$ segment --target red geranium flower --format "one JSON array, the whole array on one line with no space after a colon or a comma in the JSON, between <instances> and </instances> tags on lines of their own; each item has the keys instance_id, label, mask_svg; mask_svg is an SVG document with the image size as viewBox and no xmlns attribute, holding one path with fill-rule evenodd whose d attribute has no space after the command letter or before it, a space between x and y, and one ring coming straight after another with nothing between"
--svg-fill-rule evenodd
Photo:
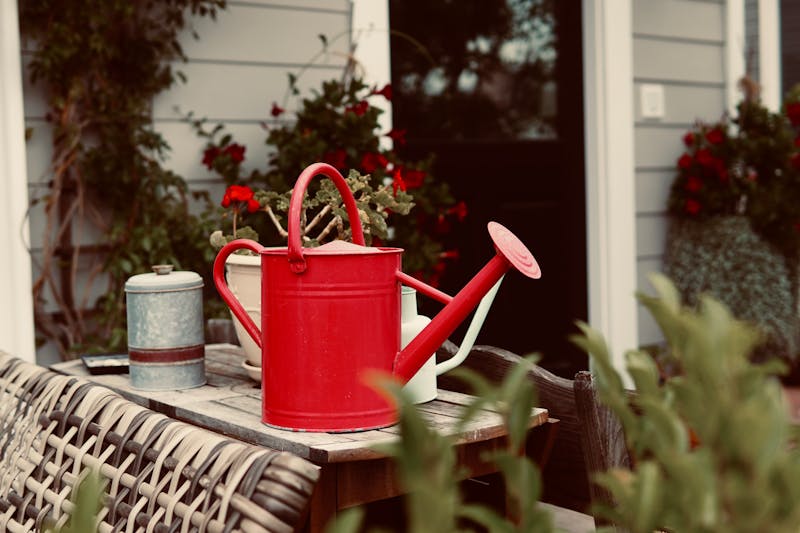
<instances>
[{"instance_id":1,"label":"red geranium flower","mask_svg":"<svg viewBox=\"0 0 800 533\"><path fill-rule=\"evenodd\" d=\"M251 198L247 203L247 208L249 212L255 212L259 210L261 206L260 207L260 203L254 198Z\"/></svg>"},{"instance_id":2,"label":"red geranium flower","mask_svg":"<svg viewBox=\"0 0 800 533\"><path fill-rule=\"evenodd\" d=\"M379 153L368 152L363 155L361 162L361 167L366 173L371 174L378 168L386 168L389 162L385 156Z\"/></svg>"},{"instance_id":3,"label":"red geranium flower","mask_svg":"<svg viewBox=\"0 0 800 533\"><path fill-rule=\"evenodd\" d=\"M351 112L355 114L360 117L364 115L370 106L364 99L354 106L349 106L345 108L345 112Z\"/></svg>"},{"instance_id":4,"label":"red geranium flower","mask_svg":"<svg viewBox=\"0 0 800 533\"><path fill-rule=\"evenodd\" d=\"M404 191L408 190L406 184L402 176L402 167L398 167L394 172L392 177L393 179L392 188L393 186L393 194L396 196L398 189Z\"/></svg>"},{"instance_id":5,"label":"red geranium flower","mask_svg":"<svg viewBox=\"0 0 800 533\"><path fill-rule=\"evenodd\" d=\"M701 204L695 199L690 198L686 200L685 207L686 212L691 215L695 215L699 213L701 209Z\"/></svg>"},{"instance_id":6,"label":"red geranium flower","mask_svg":"<svg viewBox=\"0 0 800 533\"><path fill-rule=\"evenodd\" d=\"M695 140L695 136L693 132L689 132L684 135L683 139L683 143L688 147L690 147L694 144Z\"/></svg>"},{"instance_id":7,"label":"red geranium flower","mask_svg":"<svg viewBox=\"0 0 800 533\"><path fill-rule=\"evenodd\" d=\"M384 135L391 138L395 142L401 145L406 145L406 140L405 138L407 130L405 129L400 129L392 128L389 132Z\"/></svg>"},{"instance_id":8,"label":"red geranium flower","mask_svg":"<svg viewBox=\"0 0 800 533\"><path fill-rule=\"evenodd\" d=\"M792 125L795 126L800 125L800 102L796 102L786 105L786 111L787 115Z\"/></svg>"},{"instance_id":9,"label":"red geranium flower","mask_svg":"<svg viewBox=\"0 0 800 533\"><path fill-rule=\"evenodd\" d=\"M241 163L244 159L244 154L246 147L237 143L233 143L224 148L223 153L230 156L232 160L236 163Z\"/></svg>"},{"instance_id":10,"label":"red geranium flower","mask_svg":"<svg viewBox=\"0 0 800 533\"><path fill-rule=\"evenodd\" d=\"M206 166L210 171L213 167L214 162L220 153L219 149L215 146L211 146L204 151L203 156L202 164Z\"/></svg>"},{"instance_id":11,"label":"red geranium flower","mask_svg":"<svg viewBox=\"0 0 800 533\"><path fill-rule=\"evenodd\" d=\"M722 130L717 127L707 132L705 136L708 142L713 145L721 144L724 140L724 134Z\"/></svg>"},{"instance_id":12,"label":"red geranium flower","mask_svg":"<svg viewBox=\"0 0 800 533\"><path fill-rule=\"evenodd\" d=\"M684 153L678 160L678 166L683 169L687 169L692 165L693 161L693 160L692 156L687 153Z\"/></svg>"},{"instance_id":13,"label":"red geranium flower","mask_svg":"<svg viewBox=\"0 0 800 533\"><path fill-rule=\"evenodd\" d=\"M387 100L392 101L392 89L391 84L386 84L382 89L378 91L374 90L369 94L374 95L380 95L384 96Z\"/></svg>"},{"instance_id":14,"label":"red geranium flower","mask_svg":"<svg viewBox=\"0 0 800 533\"><path fill-rule=\"evenodd\" d=\"M270 113L272 117L276 117L276 118L285 112L285 109L280 107L276 102L273 102L272 105Z\"/></svg>"},{"instance_id":15,"label":"red geranium flower","mask_svg":"<svg viewBox=\"0 0 800 533\"><path fill-rule=\"evenodd\" d=\"M449 209L448 213L456 215L457 219L461 222L466 218L468 210L466 205L464 201L459 201L456 205Z\"/></svg>"},{"instance_id":16,"label":"red geranium flower","mask_svg":"<svg viewBox=\"0 0 800 533\"><path fill-rule=\"evenodd\" d=\"M412 189L420 187L423 183L427 173L423 170L413 169L407 169L404 176L404 180L407 187Z\"/></svg>"},{"instance_id":17,"label":"red geranium flower","mask_svg":"<svg viewBox=\"0 0 800 533\"><path fill-rule=\"evenodd\" d=\"M222 207L229 207L232 202L248 202L254 197L254 193L250 187L245 185L231 185L226 189L221 203Z\"/></svg>"}]
</instances>

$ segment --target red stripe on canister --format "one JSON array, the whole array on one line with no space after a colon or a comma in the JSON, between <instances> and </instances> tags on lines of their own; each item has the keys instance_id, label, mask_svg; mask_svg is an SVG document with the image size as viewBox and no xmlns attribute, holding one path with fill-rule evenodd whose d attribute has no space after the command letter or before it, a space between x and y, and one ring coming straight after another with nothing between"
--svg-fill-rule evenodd
<instances>
[{"instance_id":1,"label":"red stripe on canister","mask_svg":"<svg viewBox=\"0 0 800 533\"><path fill-rule=\"evenodd\" d=\"M204 358L204 345L197 345L188 347L160 349L135 349L128 347L129 358L132 363L150 364L173 363L180 363L193 361Z\"/></svg>"}]
</instances>

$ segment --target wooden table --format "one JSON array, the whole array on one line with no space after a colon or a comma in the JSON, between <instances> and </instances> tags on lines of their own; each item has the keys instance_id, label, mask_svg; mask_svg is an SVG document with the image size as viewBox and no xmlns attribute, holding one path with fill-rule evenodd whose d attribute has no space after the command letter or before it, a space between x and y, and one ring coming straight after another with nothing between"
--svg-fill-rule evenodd
<instances>
[{"instance_id":1,"label":"wooden table","mask_svg":"<svg viewBox=\"0 0 800 533\"><path fill-rule=\"evenodd\" d=\"M325 433L293 432L273 428L261 423L261 386L249 378L241 366L244 356L240 347L228 344L206 345L206 374L208 382L205 386L187 390L154 392L132 389L128 374L89 375L80 360L51 365L52 370L70 375L82 376L118 392L132 401L161 413L250 443L292 452L321 466L321 476L310 504L309 531L321 531L329 519L342 509L395 496L401 493L396 480L393 461L372 449L373 445L396 440L400 431L395 427L352 433ZM506 434L498 414L483 410L466 428L457 441L459 466L466 466L472 478L497 472L496 466L483 460L482 453L503 447ZM453 434L459 411L472 400L470 396L440 389L437 400L418 406L425 417L442 433ZM537 408L532 412L528 451L539 459L546 456L552 443L555 427L546 410Z\"/></svg>"}]
</instances>

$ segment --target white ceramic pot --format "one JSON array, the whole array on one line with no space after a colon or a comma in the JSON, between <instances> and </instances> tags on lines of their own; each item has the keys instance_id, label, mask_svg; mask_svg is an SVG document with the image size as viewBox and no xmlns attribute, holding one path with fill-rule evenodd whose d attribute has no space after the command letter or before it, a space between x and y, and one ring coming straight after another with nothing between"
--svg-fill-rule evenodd
<instances>
[{"instance_id":1,"label":"white ceramic pot","mask_svg":"<svg viewBox=\"0 0 800 533\"><path fill-rule=\"evenodd\" d=\"M233 254L226 260L226 276L230 289L256 324L261 325L261 264L259 256L253 256ZM237 318L231 313L238 339L246 354L246 362L252 367L262 367L261 351Z\"/></svg>"}]
</instances>

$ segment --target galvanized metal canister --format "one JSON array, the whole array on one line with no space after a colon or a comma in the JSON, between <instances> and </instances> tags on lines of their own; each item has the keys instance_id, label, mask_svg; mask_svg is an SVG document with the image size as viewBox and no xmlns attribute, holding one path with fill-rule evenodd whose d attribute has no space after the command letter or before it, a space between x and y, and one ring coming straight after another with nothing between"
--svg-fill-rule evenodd
<instances>
[{"instance_id":1,"label":"galvanized metal canister","mask_svg":"<svg viewBox=\"0 0 800 533\"><path fill-rule=\"evenodd\" d=\"M203 280L197 273L186 271L172 271L172 265L155 265L152 273L135 275L128 279L125 285L127 309L128 335L128 346L131 384L135 388L145 390L172 390L196 387L205 384L202 294Z\"/></svg>"}]
</instances>

